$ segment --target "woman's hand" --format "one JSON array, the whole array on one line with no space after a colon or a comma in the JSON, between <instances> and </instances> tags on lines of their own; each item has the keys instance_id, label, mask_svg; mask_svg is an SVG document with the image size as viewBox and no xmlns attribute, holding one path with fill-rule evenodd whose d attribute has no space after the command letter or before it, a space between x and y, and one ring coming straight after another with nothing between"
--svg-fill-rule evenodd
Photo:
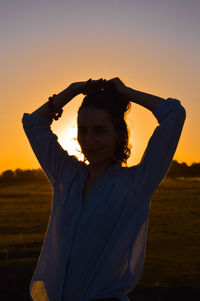
<instances>
[{"instance_id":1,"label":"woman's hand","mask_svg":"<svg viewBox=\"0 0 200 301\"><path fill-rule=\"evenodd\" d=\"M107 85L111 85L114 86L119 93L123 98L126 98L127 97L127 93L128 87L117 77L112 79L111 79L107 81Z\"/></svg>"},{"instance_id":2,"label":"woman's hand","mask_svg":"<svg viewBox=\"0 0 200 301\"><path fill-rule=\"evenodd\" d=\"M105 87L107 81L102 78L98 80L94 80L90 79L88 81L78 82L72 83L69 87L69 89L75 93L77 95L82 93L82 94L86 95L90 93L94 92L100 89Z\"/></svg>"}]
</instances>

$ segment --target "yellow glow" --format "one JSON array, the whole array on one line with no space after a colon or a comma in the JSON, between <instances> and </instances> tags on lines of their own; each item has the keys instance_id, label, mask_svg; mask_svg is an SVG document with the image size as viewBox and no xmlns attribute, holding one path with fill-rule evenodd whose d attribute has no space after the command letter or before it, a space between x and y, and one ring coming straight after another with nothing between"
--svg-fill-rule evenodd
<instances>
[{"instance_id":1,"label":"yellow glow","mask_svg":"<svg viewBox=\"0 0 200 301\"><path fill-rule=\"evenodd\" d=\"M83 161L83 155L79 152L81 152L81 149L77 140L77 127L74 123L72 126L63 128L63 129L59 135L59 142L62 146L64 149L68 151L69 155L75 155L78 159L79 160Z\"/></svg>"}]
</instances>

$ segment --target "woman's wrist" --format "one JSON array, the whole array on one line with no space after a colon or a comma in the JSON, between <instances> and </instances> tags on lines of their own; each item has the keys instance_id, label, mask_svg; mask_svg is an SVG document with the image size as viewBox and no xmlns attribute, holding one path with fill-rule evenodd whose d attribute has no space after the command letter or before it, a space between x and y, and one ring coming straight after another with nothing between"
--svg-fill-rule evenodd
<instances>
[{"instance_id":1,"label":"woman's wrist","mask_svg":"<svg viewBox=\"0 0 200 301\"><path fill-rule=\"evenodd\" d=\"M78 92L70 88L70 86L64 90L53 97L53 101L52 105L54 113L55 114L62 110L63 107L73 98L79 94ZM52 119L52 114L49 109L49 101L48 101L40 107L31 114L36 114L49 119Z\"/></svg>"}]
</instances>

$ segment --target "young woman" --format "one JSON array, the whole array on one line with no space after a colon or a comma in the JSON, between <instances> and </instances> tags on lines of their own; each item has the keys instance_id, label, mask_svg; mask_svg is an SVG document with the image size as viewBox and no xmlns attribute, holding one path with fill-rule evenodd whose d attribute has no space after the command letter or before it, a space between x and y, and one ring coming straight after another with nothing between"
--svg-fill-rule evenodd
<instances>
[{"instance_id":1,"label":"young woman","mask_svg":"<svg viewBox=\"0 0 200 301\"><path fill-rule=\"evenodd\" d=\"M47 231L37 266L30 285L30 292L32 300L67 301L116 300L129 301L127 294L133 290L139 280L143 267L150 201L153 193L168 171L180 137L186 114L184 109L179 100L169 98L165 99L135 90L126 86L118 77L110 80L92 80L74 83L53 98L53 104L51 99L31 114L24 113L22 120L24 129L33 150L41 166L48 178L53 188L52 210ZM149 141L141 162L137 165L129 167L122 167L130 155L130 148L128 144L128 132L124 116L130 106L130 102L136 103L150 110L158 120L158 125ZM52 121L61 115L63 107L74 97L81 93L86 95L78 111L78 141L85 158L89 164L79 161L75 156L71 156L59 145L56 135L49 129Z\"/></svg>"}]
</instances>

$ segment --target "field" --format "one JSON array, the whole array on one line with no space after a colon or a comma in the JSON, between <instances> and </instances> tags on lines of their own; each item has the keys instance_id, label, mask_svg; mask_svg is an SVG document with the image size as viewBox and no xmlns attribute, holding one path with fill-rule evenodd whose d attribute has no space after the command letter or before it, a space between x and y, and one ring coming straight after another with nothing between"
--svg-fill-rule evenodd
<instances>
[{"instance_id":1,"label":"field","mask_svg":"<svg viewBox=\"0 0 200 301\"><path fill-rule=\"evenodd\" d=\"M147 245L143 272L139 282L134 292L129 295L134 301L151 300L157 301L172 300L200 300L200 184L200 179L174 179L166 178L157 189L153 196L151 203L148 228ZM14 186L10 184L0 186L0 275L1 279L0 284L0 301L6 301L10 300L21 301L30 300L28 292L28 287L39 255L49 218L51 207L52 189L49 183L47 182L43 184L35 183Z\"/></svg>"}]
</instances>

